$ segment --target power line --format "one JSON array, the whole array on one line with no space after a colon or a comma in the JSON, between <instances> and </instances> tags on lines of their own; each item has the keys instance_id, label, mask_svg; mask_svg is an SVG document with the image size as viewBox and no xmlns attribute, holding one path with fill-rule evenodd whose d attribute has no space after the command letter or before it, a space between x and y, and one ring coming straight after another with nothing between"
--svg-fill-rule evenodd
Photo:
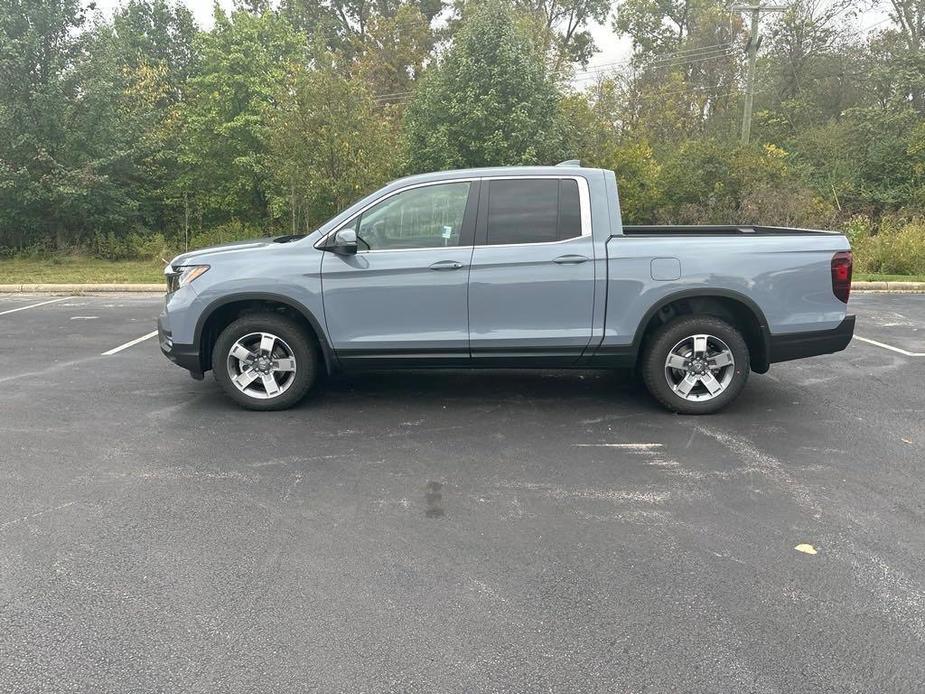
<instances>
[{"instance_id":1,"label":"power line","mask_svg":"<svg viewBox=\"0 0 925 694\"><path fill-rule=\"evenodd\" d=\"M872 30L888 22L892 22L892 17L887 17L865 28L852 32L842 34L843 37L853 37L863 35L869 35Z\"/></svg>"},{"instance_id":2,"label":"power line","mask_svg":"<svg viewBox=\"0 0 925 694\"><path fill-rule=\"evenodd\" d=\"M635 95L627 97L630 99L643 99L641 100L655 99L673 95L688 94L691 92L714 92L729 91L732 85L714 86L701 86L693 85L686 88L656 93Z\"/></svg>"},{"instance_id":3,"label":"power line","mask_svg":"<svg viewBox=\"0 0 925 694\"><path fill-rule=\"evenodd\" d=\"M375 100L380 100L403 96L413 94L413 90L407 90L405 91L374 95L373 98Z\"/></svg>"},{"instance_id":4,"label":"power line","mask_svg":"<svg viewBox=\"0 0 925 694\"><path fill-rule=\"evenodd\" d=\"M722 43L699 47L679 50L654 56L650 61L660 61L696 53L707 52L714 50L731 46L731 42L724 42ZM632 63L637 58L631 57L618 61L587 66L586 70L590 70L612 66Z\"/></svg>"},{"instance_id":5,"label":"power line","mask_svg":"<svg viewBox=\"0 0 925 694\"><path fill-rule=\"evenodd\" d=\"M717 50L711 55L695 55L691 59L687 59L684 54L666 54L643 65L644 68L653 68L675 65L687 65L700 63L730 56L733 52L728 48ZM604 64L588 70L575 73L572 82L581 82L594 79L605 73L609 64ZM379 94L372 96L374 102L394 101L399 102L414 94L412 89L407 91ZM618 61L612 65L625 64L624 61ZM728 44L717 44L717 46L728 46Z\"/></svg>"},{"instance_id":6,"label":"power line","mask_svg":"<svg viewBox=\"0 0 925 694\"><path fill-rule=\"evenodd\" d=\"M711 55L702 57L697 59L685 60L670 60L660 61L656 63L648 63L641 66L642 69L662 68L672 66L691 65L710 61L731 56L735 53L731 50L727 50ZM572 80L578 82L596 78L609 71L605 69L576 75Z\"/></svg>"},{"instance_id":7,"label":"power line","mask_svg":"<svg viewBox=\"0 0 925 694\"><path fill-rule=\"evenodd\" d=\"M709 60L717 57L721 57L730 53L731 48L719 50L719 48L710 54L702 54L689 57L685 56L673 56L669 55L639 64L641 68L656 67L663 65L675 63L680 64L685 64ZM574 74L588 74L606 72L612 66L632 64L632 61L622 61L618 62L596 66L592 69L578 71Z\"/></svg>"},{"instance_id":8,"label":"power line","mask_svg":"<svg viewBox=\"0 0 925 694\"><path fill-rule=\"evenodd\" d=\"M724 43L701 47L694 49L687 49L660 55L642 63L643 66L646 66L688 57L694 58L707 53L718 52L722 49L730 48L732 45L729 41ZM598 71L620 65L628 65L634 62L635 58L628 59L595 65L590 65L585 69L576 71L576 74L588 73Z\"/></svg>"}]
</instances>

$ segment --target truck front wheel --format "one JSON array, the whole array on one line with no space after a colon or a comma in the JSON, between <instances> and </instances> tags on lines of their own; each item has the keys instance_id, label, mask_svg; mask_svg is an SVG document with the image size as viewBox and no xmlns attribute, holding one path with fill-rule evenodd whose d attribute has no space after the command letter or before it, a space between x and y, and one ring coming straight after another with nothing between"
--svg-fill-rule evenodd
<instances>
[{"instance_id":1,"label":"truck front wheel","mask_svg":"<svg viewBox=\"0 0 925 694\"><path fill-rule=\"evenodd\" d=\"M716 317L703 315L678 318L659 327L647 339L642 359L642 376L647 388L654 398L670 410L684 414L710 414L721 410L738 396L745 385L750 369L748 347L741 333L730 324Z\"/></svg>"},{"instance_id":2,"label":"truck front wheel","mask_svg":"<svg viewBox=\"0 0 925 694\"><path fill-rule=\"evenodd\" d=\"M300 326L285 316L269 313L248 314L234 321L221 332L213 348L213 373L226 394L239 405L251 410L281 410L292 406L302 399L317 379L318 361L315 345Z\"/></svg>"}]
</instances>

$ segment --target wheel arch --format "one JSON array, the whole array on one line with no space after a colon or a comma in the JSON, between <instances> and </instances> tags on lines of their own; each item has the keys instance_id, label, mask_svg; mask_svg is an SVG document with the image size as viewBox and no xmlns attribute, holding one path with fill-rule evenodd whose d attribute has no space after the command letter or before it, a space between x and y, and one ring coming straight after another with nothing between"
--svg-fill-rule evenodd
<instances>
[{"instance_id":1,"label":"wheel arch","mask_svg":"<svg viewBox=\"0 0 925 694\"><path fill-rule=\"evenodd\" d=\"M659 326L680 315L702 314L715 316L729 322L742 331L751 355L751 369L757 373L766 373L769 368L769 352L770 334L767 321L762 310L752 299L737 291L720 289L690 289L673 293L659 300L646 312L635 333L633 347L635 354L641 355L647 338Z\"/></svg>"},{"instance_id":2,"label":"wheel arch","mask_svg":"<svg viewBox=\"0 0 925 694\"><path fill-rule=\"evenodd\" d=\"M290 297L269 292L239 292L218 298L207 305L198 318L194 335L195 343L203 371L211 370L211 353L219 333L237 317L246 313L264 310L277 311L290 316L303 325L310 337L315 340L319 349L326 371L330 374L336 367L336 357L328 342L319 320L310 309Z\"/></svg>"}]
</instances>

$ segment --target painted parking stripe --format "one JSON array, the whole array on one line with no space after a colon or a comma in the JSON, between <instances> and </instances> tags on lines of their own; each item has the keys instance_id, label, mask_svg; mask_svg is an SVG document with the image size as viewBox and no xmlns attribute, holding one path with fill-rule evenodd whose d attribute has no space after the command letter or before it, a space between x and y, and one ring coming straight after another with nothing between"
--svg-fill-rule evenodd
<instances>
[{"instance_id":1,"label":"painted parking stripe","mask_svg":"<svg viewBox=\"0 0 925 694\"><path fill-rule=\"evenodd\" d=\"M29 305L7 310L0 312L0 315L4 315L20 311L68 300L76 297L63 297Z\"/></svg>"},{"instance_id":2,"label":"painted parking stripe","mask_svg":"<svg viewBox=\"0 0 925 694\"><path fill-rule=\"evenodd\" d=\"M855 335L855 339L892 351L896 352L905 356L912 357L925 357L925 353L911 352L903 349L870 339Z\"/></svg>"},{"instance_id":3,"label":"painted parking stripe","mask_svg":"<svg viewBox=\"0 0 925 694\"><path fill-rule=\"evenodd\" d=\"M660 448L664 445L660 443L577 443L573 446L580 447L594 447L617 448L638 451L647 451Z\"/></svg>"},{"instance_id":4,"label":"painted parking stripe","mask_svg":"<svg viewBox=\"0 0 925 694\"><path fill-rule=\"evenodd\" d=\"M116 347L102 353L101 356L110 356L122 351L151 338L157 335L157 330L154 331Z\"/></svg>"}]
</instances>

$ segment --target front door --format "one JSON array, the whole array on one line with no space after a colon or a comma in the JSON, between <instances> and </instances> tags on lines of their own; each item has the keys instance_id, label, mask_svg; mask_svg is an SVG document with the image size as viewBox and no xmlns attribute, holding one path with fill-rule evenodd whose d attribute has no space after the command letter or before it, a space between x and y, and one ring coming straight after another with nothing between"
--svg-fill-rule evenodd
<instances>
[{"instance_id":1,"label":"front door","mask_svg":"<svg viewBox=\"0 0 925 694\"><path fill-rule=\"evenodd\" d=\"M592 337L594 290L594 255L587 184L582 177L541 178L483 179L469 289L470 345L473 364L522 366L571 365L579 359Z\"/></svg>"},{"instance_id":2,"label":"front door","mask_svg":"<svg viewBox=\"0 0 925 694\"><path fill-rule=\"evenodd\" d=\"M467 279L471 260L478 195L478 181L457 181L412 187L393 194L367 208L345 225L356 230L359 250L354 256L325 253L321 267L326 326L335 352L345 365L370 367L401 362L419 362L423 365L462 365L468 361Z\"/></svg>"}]
</instances>

